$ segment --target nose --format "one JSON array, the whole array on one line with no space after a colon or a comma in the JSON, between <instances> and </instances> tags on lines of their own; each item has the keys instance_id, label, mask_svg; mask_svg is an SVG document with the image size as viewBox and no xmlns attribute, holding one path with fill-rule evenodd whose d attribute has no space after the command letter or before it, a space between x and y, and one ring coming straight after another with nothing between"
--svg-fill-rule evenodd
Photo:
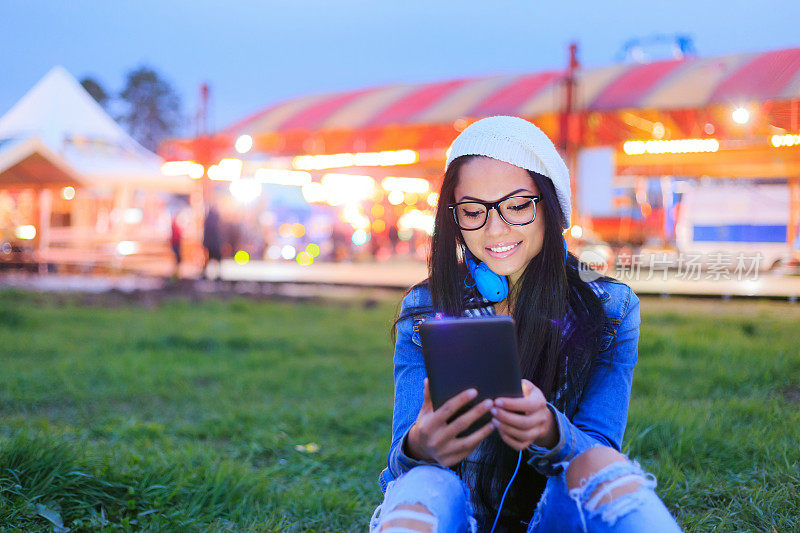
<instances>
[{"instance_id":1,"label":"nose","mask_svg":"<svg viewBox=\"0 0 800 533\"><path fill-rule=\"evenodd\" d=\"M484 230L486 235L501 235L509 231L509 225L501 218L497 209L490 209L487 215L488 218Z\"/></svg>"}]
</instances>

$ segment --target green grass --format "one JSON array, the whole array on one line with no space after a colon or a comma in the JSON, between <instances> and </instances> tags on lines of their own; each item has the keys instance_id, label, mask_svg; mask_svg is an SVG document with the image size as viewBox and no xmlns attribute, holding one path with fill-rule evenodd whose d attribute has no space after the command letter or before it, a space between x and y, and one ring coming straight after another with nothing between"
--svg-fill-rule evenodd
<instances>
[{"instance_id":1,"label":"green grass","mask_svg":"<svg viewBox=\"0 0 800 533\"><path fill-rule=\"evenodd\" d=\"M127 303L82 305L77 298L5 292L0 297L0 530L59 531L59 525L75 530L250 531L362 531L381 495L376 482L389 444L392 392L390 326L396 303L390 300L368 308L357 302L170 301L148 306ZM625 450L658 476L660 494L687 531L800 531L800 306L783 303L755 303L644 299L640 363L636 371ZM319 445L317 453L294 448L312 443Z\"/></svg>"}]
</instances>

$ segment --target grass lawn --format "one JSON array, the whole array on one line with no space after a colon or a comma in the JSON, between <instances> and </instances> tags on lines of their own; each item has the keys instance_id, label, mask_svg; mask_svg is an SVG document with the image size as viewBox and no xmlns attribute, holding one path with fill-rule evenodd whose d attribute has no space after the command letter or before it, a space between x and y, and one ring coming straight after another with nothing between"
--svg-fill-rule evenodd
<instances>
[{"instance_id":1,"label":"grass lawn","mask_svg":"<svg viewBox=\"0 0 800 533\"><path fill-rule=\"evenodd\" d=\"M366 305L362 301L286 302L244 300L166 301L151 307L130 303L80 305L79 298L2 292L0 304L0 530L49 531L114 529L180 531L362 531L381 495L375 478L384 464L390 436L392 385L392 349L388 333L397 301ZM642 336L624 450L659 477L658 492L687 531L800 531L800 304L644 299Z\"/></svg>"}]
</instances>

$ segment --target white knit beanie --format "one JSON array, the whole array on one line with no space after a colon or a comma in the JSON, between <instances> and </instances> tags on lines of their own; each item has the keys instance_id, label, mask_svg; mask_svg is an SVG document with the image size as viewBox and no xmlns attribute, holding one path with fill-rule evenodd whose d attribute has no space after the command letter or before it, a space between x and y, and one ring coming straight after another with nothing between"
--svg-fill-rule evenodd
<instances>
[{"instance_id":1,"label":"white knit beanie","mask_svg":"<svg viewBox=\"0 0 800 533\"><path fill-rule=\"evenodd\" d=\"M544 175L552 181L561 208L563 212L562 226L567 229L570 225L571 209L571 195L568 169L551 140L535 125L521 118L508 116L495 116L479 120L466 128L452 143L447 160L447 168L455 158L466 155L478 155L492 158Z\"/></svg>"}]
</instances>

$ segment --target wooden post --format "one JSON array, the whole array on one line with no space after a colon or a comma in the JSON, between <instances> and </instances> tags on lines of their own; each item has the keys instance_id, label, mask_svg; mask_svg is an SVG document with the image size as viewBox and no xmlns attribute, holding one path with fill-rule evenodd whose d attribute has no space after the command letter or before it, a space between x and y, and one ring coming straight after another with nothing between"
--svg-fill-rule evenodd
<instances>
[{"instance_id":1,"label":"wooden post","mask_svg":"<svg viewBox=\"0 0 800 533\"><path fill-rule=\"evenodd\" d=\"M572 206L572 224L580 222L577 182L577 150L580 136L579 125L579 115L574 113L575 101L576 71L579 65L577 58L577 43L572 42L569 48L570 57L565 79L565 106L560 118L559 143L564 155L571 176L570 183Z\"/></svg>"},{"instance_id":2,"label":"wooden post","mask_svg":"<svg viewBox=\"0 0 800 533\"><path fill-rule=\"evenodd\" d=\"M53 191L50 189L40 189L38 192L38 223L39 229L37 233L39 238L37 247L40 258L42 252L46 252L49 247L50 237L50 229L52 214L52 197ZM38 263L39 274L43 274L47 272L47 268L46 264L39 260Z\"/></svg>"},{"instance_id":3,"label":"wooden post","mask_svg":"<svg viewBox=\"0 0 800 533\"><path fill-rule=\"evenodd\" d=\"M792 250L798 251L798 240L800 240L800 236L798 232L800 231L800 177L790 177L788 180L790 198L789 211L789 219L787 227L787 242Z\"/></svg>"}]
</instances>

